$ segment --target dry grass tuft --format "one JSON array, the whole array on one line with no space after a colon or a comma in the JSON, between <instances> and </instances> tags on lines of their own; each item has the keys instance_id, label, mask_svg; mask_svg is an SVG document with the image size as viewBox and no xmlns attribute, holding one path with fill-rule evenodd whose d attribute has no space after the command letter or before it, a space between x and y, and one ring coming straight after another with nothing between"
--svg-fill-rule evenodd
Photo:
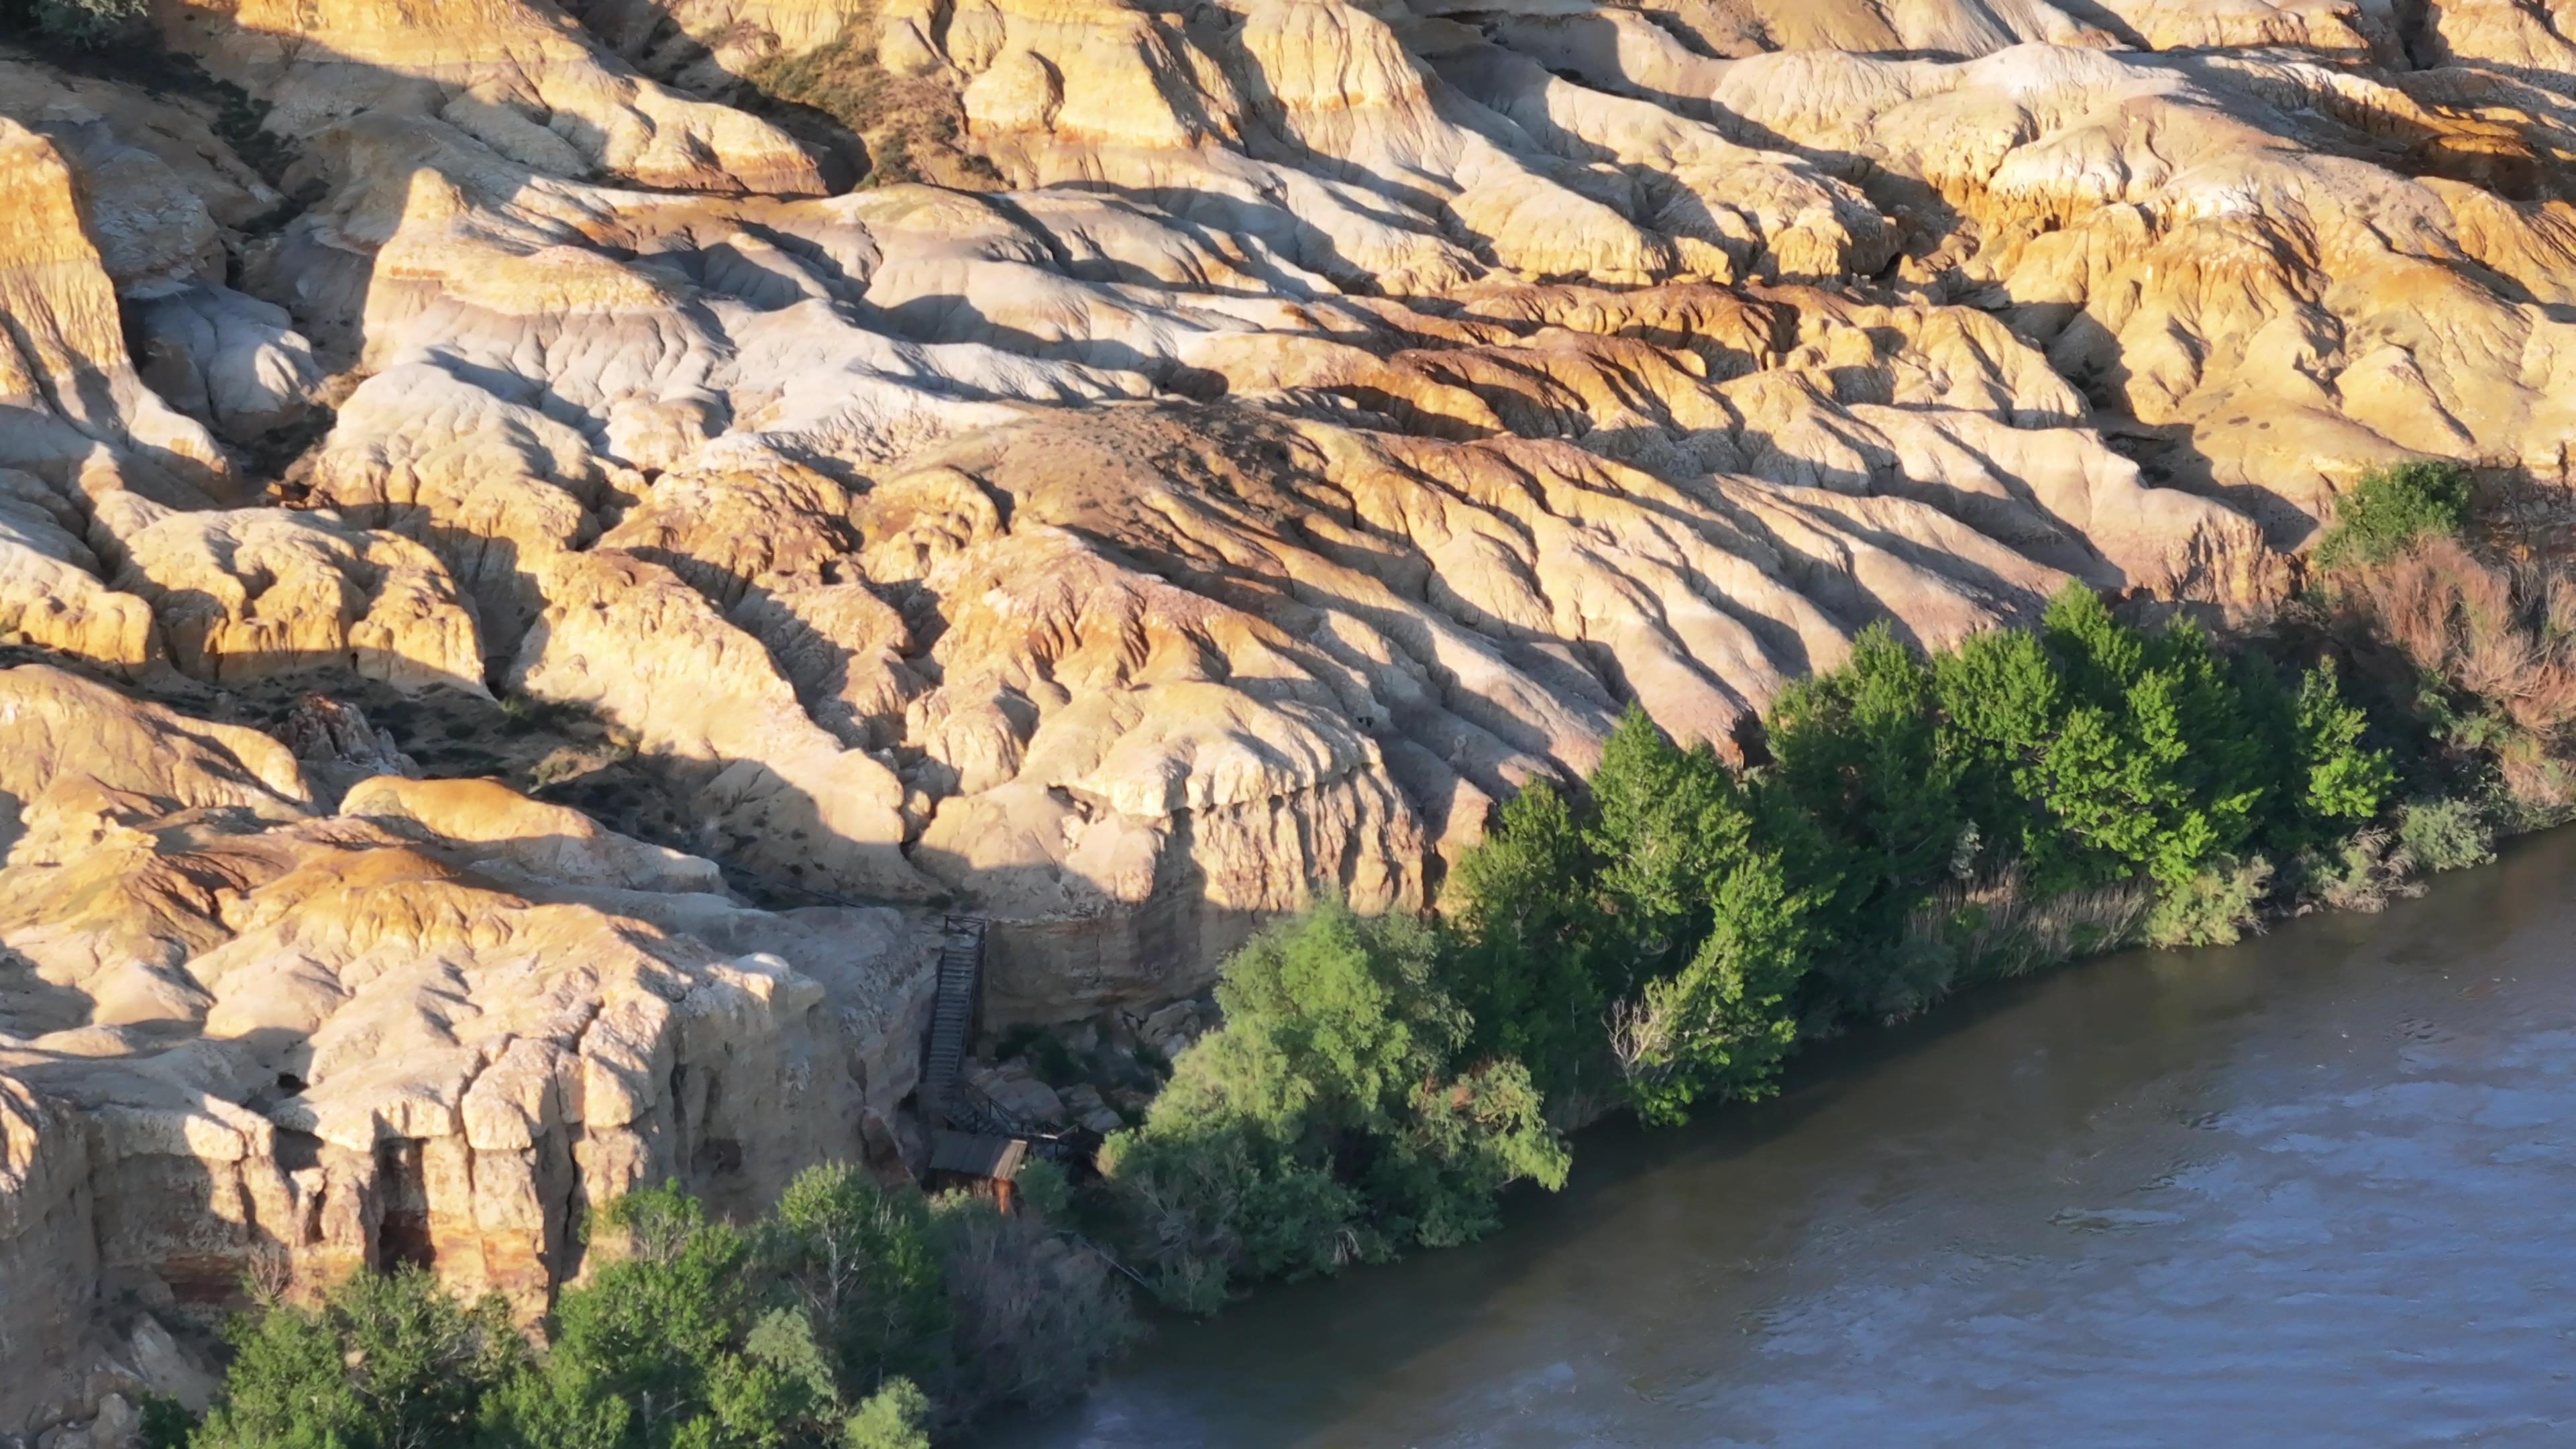
<instances>
[{"instance_id":1,"label":"dry grass tuft","mask_svg":"<svg viewBox=\"0 0 2576 1449\"><path fill-rule=\"evenodd\" d=\"M2017 976L2119 946L2132 938L2150 906L2150 892L2144 884L2132 882L2041 897L2030 886L2017 863L1990 874L1944 886L1915 909L1905 927L1908 947L1918 953L1935 949L1953 953L1961 978Z\"/></svg>"},{"instance_id":2,"label":"dry grass tuft","mask_svg":"<svg viewBox=\"0 0 2576 1449\"><path fill-rule=\"evenodd\" d=\"M2527 808L2556 813L2576 804L2576 773L2569 769L2568 748L2576 742L2576 573L2552 551L2475 549L2457 538L2435 536L2379 563L2340 566L2329 574L2334 609L2346 625L2385 642L2425 681L2474 702L2469 716L2453 731L2456 743L2491 754L2510 797Z\"/></svg>"}]
</instances>

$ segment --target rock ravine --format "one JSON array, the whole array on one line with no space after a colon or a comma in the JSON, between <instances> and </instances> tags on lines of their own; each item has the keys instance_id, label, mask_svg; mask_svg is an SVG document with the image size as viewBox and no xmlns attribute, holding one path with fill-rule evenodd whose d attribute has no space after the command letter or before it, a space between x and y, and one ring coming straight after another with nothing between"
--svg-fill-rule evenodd
<instances>
[{"instance_id":1,"label":"rock ravine","mask_svg":"<svg viewBox=\"0 0 2576 1449\"><path fill-rule=\"evenodd\" d=\"M1512 790L1584 771L1624 707L1737 753L1772 697L1877 621L1926 646L2027 619L2066 580L2241 620L2282 598L2339 489L2373 464L2438 455L2564 478L2576 415L2576 57L2567 5L2346 0L1633 0L1067 0L153 0L147 35L97 52L0 34L0 1217L0 1431L41 1430L183 1375L161 1325L210 1322L254 1275L298 1282L409 1260L536 1314L580 1258L567 1230L584 1207L661 1176L747 1209L815 1159L920 1160L911 1110L942 910L991 919L985 1026L1145 1018L1197 994L1250 930L1329 891L1369 910L1423 907ZM827 46L847 95L766 88Z\"/></svg>"}]
</instances>

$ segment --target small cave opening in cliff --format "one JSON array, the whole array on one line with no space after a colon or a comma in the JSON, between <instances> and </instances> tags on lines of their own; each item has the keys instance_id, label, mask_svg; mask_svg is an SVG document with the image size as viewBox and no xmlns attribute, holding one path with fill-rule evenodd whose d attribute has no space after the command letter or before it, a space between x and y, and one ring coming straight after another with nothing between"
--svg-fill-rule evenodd
<instances>
[{"instance_id":1,"label":"small cave opening in cliff","mask_svg":"<svg viewBox=\"0 0 2576 1449\"><path fill-rule=\"evenodd\" d=\"M423 1157L426 1144L422 1139L398 1138L382 1141L376 1146L376 1183L381 1212L375 1235L373 1261L379 1272L407 1266L429 1269L437 1258L431 1239Z\"/></svg>"}]
</instances>

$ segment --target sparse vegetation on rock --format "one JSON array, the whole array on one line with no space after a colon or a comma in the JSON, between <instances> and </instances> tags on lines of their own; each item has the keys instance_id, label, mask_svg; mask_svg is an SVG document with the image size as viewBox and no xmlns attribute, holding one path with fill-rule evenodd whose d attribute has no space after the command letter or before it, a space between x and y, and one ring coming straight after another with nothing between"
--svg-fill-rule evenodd
<instances>
[{"instance_id":1,"label":"sparse vegetation on rock","mask_svg":"<svg viewBox=\"0 0 2576 1449\"><path fill-rule=\"evenodd\" d=\"M1002 182L989 163L965 144L966 116L956 88L934 75L897 73L884 66L878 53L879 19L872 13L853 18L839 36L802 53L778 52L749 66L743 78L759 102L774 108L806 108L829 118L863 143L865 157L864 186L925 182L975 189L997 188Z\"/></svg>"}]
</instances>

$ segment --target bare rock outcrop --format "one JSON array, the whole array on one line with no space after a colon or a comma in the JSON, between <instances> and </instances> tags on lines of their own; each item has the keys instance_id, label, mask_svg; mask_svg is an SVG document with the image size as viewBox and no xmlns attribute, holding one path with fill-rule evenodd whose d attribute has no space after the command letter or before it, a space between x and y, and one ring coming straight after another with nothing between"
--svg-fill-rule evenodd
<instances>
[{"instance_id":1,"label":"bare rock outcrop","mask_svg":"<svg viewBox=\"0 0 2576 1449\"><path fill-rule=\"evenodd\" d=\"M233 685L265 678L320 674L419 688L440 685L480 692L483 661L474 615L442 563L427 548L397 535L354 528L328 512L261 509L182 512L159 509L124 494L100 504L99 527L113 535L123 558L112 580L119 589L149 603L177 668L210 683Z\"/></svg>"},{"instance_id":2,"label":"bare rock outcrop","mask_svg":"<svg viewBox=\"0 0 2576 1449\"><path fill-rule=\"evenodd\" d=\"M142 383L125 346L115 291L75 196L75 171L56 142L0 113L0 311L10 322L0 341L0 465L33 472L59 487L90 493L130 489L174 505L229 496L235 483L230 461L203 426L175 410Z\"/></svg>"},{"instance_id":3,"label":"bare rock outcrop","mask_svg":"<svg viewBox=\"0 0 2576 1449\"><path fill-rule=\"evenodd\" d=\"M245 1271L324 1283L351 1266L430 1261L458 1287L499 1290L533 1314L578 1258L569 1231L581 1207L644 1181L679 1175L721 1203L757 1206L803 1163L888 1142L928 1011L928 942L894 912L832 909L770 914L731 901L710 863L627 839L490 782L381 779L353 788L336 817L318 814L285 747L257 732L192 720L40 665L0 670L0 781L23 815L0 876L10 953L0 973L0 1247L12 1308L0 1348L0 1424L36 1411L81 1369L88 1315L104 1294L130 1290L184 1318L227 1304Z\"/></svg>"},{"instance_id":4,"label":"bare rock outcrop","mask_svg":"<svg viewBox=\"0 0 2576 1449\"><path fill-rule=\"evenodd\" d=\"M247 228L287 200L232 152L198 113L130 87L66 75L0 48L0 114L49 140L76 180L87 229L108 280L126 304L126 331L136 342L139 369L154 395L218 435L236 441L257 437L300 418L320 384L320 363L281 309L226 286L229 252ZM192 439L183 454L190 464L221 469Z\"/></svg>"},{"instance_id":5,"label":"bare rock outcrop","mask_svg":"<svg viewBox=\"0 0 2576 1449\"><path fill-rule=\"evenodd\" d=\"M170 45L201 60L213 73L269 100L268 127L298 136L352 115L391 109L437 115L496 151L555 174L605 173L663 189L812 194L823 189L811 157L777 129L734 110L695 100L638 74L546 0L471 0L427 6L344 2L314 8L275 0L191 0L161 8L157 17Z\"/></svg>"}]
</instances>

